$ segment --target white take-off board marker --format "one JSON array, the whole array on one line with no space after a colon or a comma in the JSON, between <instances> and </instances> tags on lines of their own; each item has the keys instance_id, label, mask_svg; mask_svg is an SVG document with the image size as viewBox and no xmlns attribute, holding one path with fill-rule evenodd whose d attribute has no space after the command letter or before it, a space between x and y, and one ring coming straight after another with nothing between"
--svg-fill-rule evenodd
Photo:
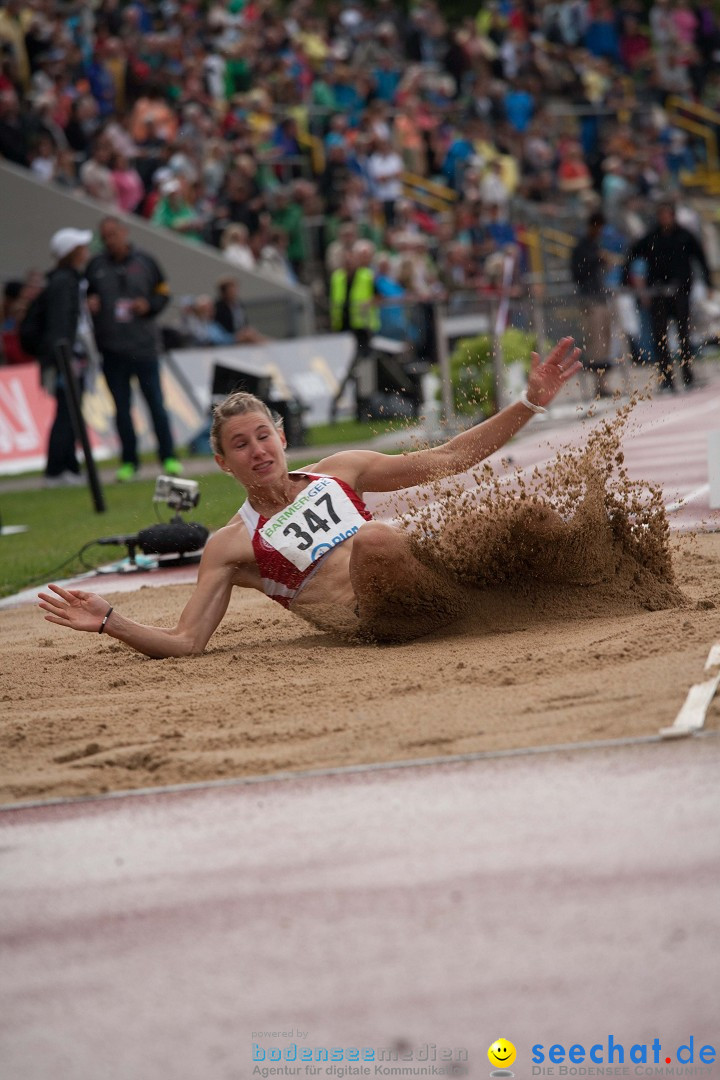
<instances>
[{"instance_id":1,"label":"white take-off board marker","mask_svg":"<svg viewBox=\"0 0 720 1080\"><path fill-rule=\"evenodd\" d=\"M711 509L716 509L720 508L720 431L712 431L708 433L708 470L709 492L709 505Z\"/></svg>"},{"instance_id":2,"label":"white take-off board marker","mask_svg":"<svg viewBox=\"0 0 720 1080\"><path fill-rule=\"evenodd\" d=\"M667 738L672 738L686 736L698 731L703 727L707 711L720 684L720 642L712 646L705 664L705 671L715 673L712 677L701 683L692 686L683 705L674 722L671 726L660 729L660 736Z\"/></svg>"}]
</instances>

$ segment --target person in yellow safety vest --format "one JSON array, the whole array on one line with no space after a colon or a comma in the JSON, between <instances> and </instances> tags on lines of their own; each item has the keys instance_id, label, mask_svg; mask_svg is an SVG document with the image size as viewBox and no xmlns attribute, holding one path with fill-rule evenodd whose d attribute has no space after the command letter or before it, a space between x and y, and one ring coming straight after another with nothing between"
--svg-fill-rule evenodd
<instances>
[{"instance_id":1,"label":"person in yellow safety vest","mask_svg":"<svg viewBox=\"0 0 720 1080\"><path fill-rule=\"evenodd\" d=\"M358 240L344 266L334 270L330 279L330 304L331 326L334 331L351 330L356 336L361 347L367 346L370 336L378 331L380 326L380 316L374 301L376 296L373 271L370 265L374 254L374 245L367 240Z\"/></svg>"}]
</instances>

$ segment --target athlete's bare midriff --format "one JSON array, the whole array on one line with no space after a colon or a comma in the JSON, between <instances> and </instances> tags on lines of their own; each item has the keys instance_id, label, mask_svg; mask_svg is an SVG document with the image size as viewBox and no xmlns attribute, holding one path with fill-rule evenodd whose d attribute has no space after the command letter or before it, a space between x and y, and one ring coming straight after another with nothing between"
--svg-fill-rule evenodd
<instances>
[{"instance_id":1,"label":"athlete's bare midriff","mask_svg":"<svg viewBox=\"0 0 720 1080\"><path fill-rule=\"evenodd\" d=\"M354 611L357 604L357 598L352 586L349 567L354 537L347 540L326 555L311 578L301 589L290 605L290 611L304 617L311 614L313 608L321 606L325 608L329 605L342 606Z\"/></svg>"}]
</instances>

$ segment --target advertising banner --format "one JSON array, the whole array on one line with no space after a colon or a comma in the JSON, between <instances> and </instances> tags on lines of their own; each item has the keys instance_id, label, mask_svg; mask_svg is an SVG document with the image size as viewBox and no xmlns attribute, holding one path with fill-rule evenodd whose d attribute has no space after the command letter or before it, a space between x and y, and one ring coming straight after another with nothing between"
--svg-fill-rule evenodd
<instances>
[{"instance_id":1,"label":"advertising banner","mask_svg":"<svg viewBox=\"0 0 720 1080\"><path fill-rule=\"evenodd\" d=\"M290 340L271 341L255 345L191 348L170 351L167 358L168 365L198 406L207 414L211 404L211 390L214 367L236 369L240 380L243 373L256 377L271 377L273 390L279 401L295 396L304 407L303 418L305 426L328 423L331 404L355 356L356 343L352 334L331 334ZM347 399L340 403L347 410L353 407L353 399L348 389Z\"/></svg>"},{"instance_id":2,"label":"advertising banner","mask_svg":"<svg viewBox=\"0 0 720 1080\"><path fill-rule=\"evenodd\" d=\"M48 435L55 415L55 399L40 386L37 364L0 366L0 476L42 469L45 464ZM114 404L104 379L99 375L93 387L83 394L83 409L94 457L100 461L116 456L119 447L114 424ZM206 416L168 368L163 364L162 375L163 392L175 438L179 445L186 444L205 422ZM155 450L155 439L150 418L141 395L135 390L133 401L133 415L141 451Z\"/></svg>"}]
</instances>

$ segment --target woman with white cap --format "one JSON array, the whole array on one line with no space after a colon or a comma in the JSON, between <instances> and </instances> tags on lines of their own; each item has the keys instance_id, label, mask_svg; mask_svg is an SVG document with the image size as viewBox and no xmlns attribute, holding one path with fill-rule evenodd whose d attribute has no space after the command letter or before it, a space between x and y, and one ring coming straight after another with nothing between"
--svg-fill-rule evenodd
<instances>
[{"instance_id":1,"label":"woman with white cap","mask_svg":"<svg viewBox=\"0 0 720 1080\"><path fill-rule=\"evenodd\" d=\"M92 231L65 227L54 234L50 243L50 254L56 261L56 266L48 275L43 304L44 309L42 343L38 357L41 364L43 385L56 397L56 413L49 437L45 481L47 486L67 486L81 483L79 466L75 449L75 435L68 405L67 388L56 362L56 349L59 342L66 340L72 349L74 366L82 392L83 376L88 364L88 338L91 333L88 313L84 301L83 273L88 257Z\"/></svg>"}]
</instances>

